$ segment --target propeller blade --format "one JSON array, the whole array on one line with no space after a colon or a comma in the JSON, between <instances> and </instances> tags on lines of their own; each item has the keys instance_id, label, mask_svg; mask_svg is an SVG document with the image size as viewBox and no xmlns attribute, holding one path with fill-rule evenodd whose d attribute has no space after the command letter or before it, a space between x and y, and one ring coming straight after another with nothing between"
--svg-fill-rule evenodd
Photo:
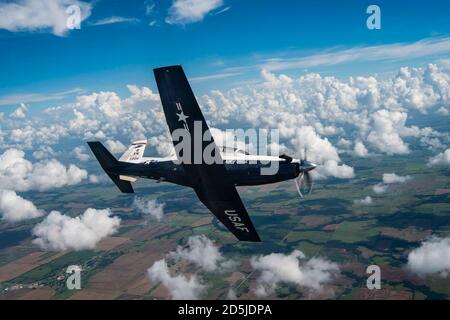
<instances>
[{"instance_id":1,"label":"propeller blade","mask_svg":"<svg viewBox=\"0 0 450 320\"><path fill-rule=\"evenodd\" d=\"M313 185L313 181L311 176L309 172L306 172L305 175L305 179L308 190L308 195L310 195L312 191Z\"/></svg>"},{"instance_id":2,"label":"propeller blade","mask_svg":"<svg viewBox=\"0 0 450 320\"><path fill-rule=\"evenodd\" d=\"M303 198L303 195L300 189L299 181L300 179L300 183L302 182L303 178L303 173L296 179L294 179L295 184L299 195L300 195L301 198Z\"/></svg>"}]
</instances>

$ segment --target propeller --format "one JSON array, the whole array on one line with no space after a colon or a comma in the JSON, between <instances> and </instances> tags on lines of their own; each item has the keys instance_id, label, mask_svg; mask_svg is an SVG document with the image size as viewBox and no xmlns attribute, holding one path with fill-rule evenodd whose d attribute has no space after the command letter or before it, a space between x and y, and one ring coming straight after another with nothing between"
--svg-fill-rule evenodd
<instances>
[{"instance_id":1,"label":"propeller","mask_svg":"<svg viewBox=\"0 0 450 320\"><path fill-rule=\"evenodd\" d=\"M294 181L296 185L296 188L301 198L305 197L302 191L304 188L306 191L306 195L310 195L312 191L313 185L313 181L310 172L312 170L317 166L307 160L307 150L305 147L304 152L304 158L300 159L299 166L299 171L300 171L299 175Z\"/></svg>"}]
</instances>

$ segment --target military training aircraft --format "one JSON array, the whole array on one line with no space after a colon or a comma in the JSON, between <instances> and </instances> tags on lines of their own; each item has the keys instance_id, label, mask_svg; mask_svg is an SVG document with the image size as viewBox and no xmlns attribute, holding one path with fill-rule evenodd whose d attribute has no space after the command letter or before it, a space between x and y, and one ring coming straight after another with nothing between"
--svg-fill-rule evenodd
<instances>
[{"instance_id":1,"label":"military training aircraft","mask_svg":"<svg viewBox=\"0 0 450 320\"><path fill-rule=\"evenodd\" d=\"M212 153L217 161L210 163L203 159L176 163L182 152L172 157L162 158L143 157L146 144L146 140L133 142L129 149L117 160L100 142L88 142L93 153L106 173L123 193L134 193L131 183L139 177L169 182L193 188L201 202L216 216L218 220L234 234L238 240L257 242L261 241L253 225L237 191L235 186L243 186L260 185L279 182L291 179L295 181L298 193L303 197L302 186L307 186L307 192L311 192L312 184L309 172L317 167L306 159L298 160L286 155L274 156L251 155L235 148L225 148L221 150L215 143L211 135L209 142L202 139L200 145L195 146L194 140L190 145L191 153L187 158L192 160L198 147L201 153L208 148L212 148ZM174 133L181 130L190 133L190 139L195 140L195 134L203 136L210 131L193 93L182 67L177 65L153 69L167 123L175 146ZM277 162L278 169L274 175L261 175L261 167L267 167L269 162ZM201 125L199 131L197 123Z\"/></svg>"}]
</instances>

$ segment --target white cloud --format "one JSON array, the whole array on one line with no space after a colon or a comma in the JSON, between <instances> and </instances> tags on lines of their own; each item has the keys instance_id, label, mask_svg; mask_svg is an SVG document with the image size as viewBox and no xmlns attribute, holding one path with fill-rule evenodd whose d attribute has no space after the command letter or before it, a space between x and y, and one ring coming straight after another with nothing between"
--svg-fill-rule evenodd
<instances>
[{"instance_id":1,"label":"white cloud","mask_svg":"<svg viewBox=\"0 0 450 320\"><path fill-rule=\"evenodd\" d=\"M373 114L372 119L373 123L372 130L367 137L367 141L370 143L380 151L389 154L404 154L409 153L408 145L403 141L397 129L397 128L405 125L407 114L403 112L383 110L379 110Z\"/></svg>"},{"instance_id":2,"label":"white cloud","mask_svg":"<svg viewBox=\"0 0 450 320\"><path fill-rule=\"evenodd\" d=\"M390 187L388 186L391 184L398 184L405 183L410 180L411 180L411 176L401 176L394 173L384 173L382 177L382 183L379 183L373 186L373 191L377 194L382 194L386 192Z\"/></svg>"},{"instance_id":3,"label":"white cloud","mask_svg":"<svg viewBox=\"0 0 450 320\"><path fill-rule=\"evenodd\" d=\"M263 256L252 257L251 264L254 270L260 272L257 282L258 284L255 290L255 294L259 296L266 296L274 292L277 286L281 282L297 285L311 289L318 290L322 289L323 284L330 282L339 271L337 264L321 258L312 258L306 261L303 253L298 250L294 250L291 254L287 255L283 254L275 253Z\"/></svg>"},{"instance_id":4,"label":"white cloud","mask_svg":"<svg viewBox=\"0 0 450 320\"><path fill-rule=\"evenodd\" d=\"M97 175L93 174L89 174L89 176L88 178L90 183L97 184L103 184L108 183L111 181L105 174Z\"/></svg>"},{"instance_id":5,"label":"white cloud","mask_svg":"<svg viewBox=\"0 0 450 320\"><path fill-rule=\"evenodd\" d=\"M304 56L293 56L286 58L283 57L267 58L263 62L246 68L265 69L271 71L277 71L293 69L302 69L323 66L329 66L360 61L376 61L400 59L405 59L406 56L409 59L424 57L438 54L447 53L450 49L450 38L436 37L438 38L428 38L412 43L399 43L374 46L358 47L340 50L331 51ZM237 66L237 70L242 69Z\"/></svg>"},{"instance_id":6,"label":"white cloud","mask_svg":"<svg viewBox=\"0 0 450 320\"><path fill-rule=\"evenodd\" d=\"M394 173L384 173L383 176L383 183L388 184L400 183L404 183L410 180L412 178L409 176L401 176Z\"/></svg>"},{"instance_id":7,"label":"white cloud","mask_svg":"<svg viewBox=\"0 0 450 320\"><path fill-rule=\"evenodd\" d=\"M19 191L37 190L42 191L48 190L54 188L58 188L69 185L74 185L79 183L83 180L87 178L87 171L79 168L71 163L67 168L56 159L44 160L33 164L24 158L24 152L16 149L7 149L0 157L0 178L3 188Z\"/></svg>"},{"instance_id":8,"label":"white cloud","mask_svg":"<svg viewBox=\"0 0 450 320\"><path fill-rule=\"evenodd\" d=\"M448 109L444 108L445 107L440 107L437 111L436 109L436 113L440 115L445 116L449 115L449 113Z\"/></svg>"},{"instance_id":9,"label":"white cloud","mask_svg":"<svg viewBox=\"0 0 450 320\"><path fill-rule=\"evenodd\" d=\"M190 76L189 81L194 82L208 81L213 80L217 80L240 75L242 73L236 72L223 72L225 73L212 74L203 76L191 77Z\"/></svg>"},{"instance_id":10,"label":"white cloud","mask_svg":"<svg viewBox=\"0 0 450 320\"><path fill-rule=\"evenodd\" d=\"M377 194L382 194L386 192L388 188L388 185L382 184L383 183L379 183L373 186L373 191Z\"/></svg>"},{"instance_id":11,"label":"white cloud","mask_svg":"<svg viewBox=\"0 0 450 320\"><path fill-rule=\"evenodd\" d=\"M169 15L166 19L166 23L173 24L187 24L202 21L206 15L215 9L223 5L223 0L173 0L172 5L169 10Z\"/></svg>"},{"instance_id":12,"label":"white cloud","mask_svg":"<svg viewBox=\"0 0 450 320\"><path fill-rule=\"evenodd\" d=\"M86 153L86 148L83 146L77 146L79 147L75 147L72 152L72 155L76 157L79 161L84 162L88 161L90 158L90 156Z\"/></svg>"},{"instance_id":13,"label":"white cloud","mask_svg":"<svg viewBox=\"0 0 450 320\"><path fill-rule=\"evenodd\" d=\"M32 155L35 159L40 160L52 157L55 155L55 151L49 146L41 145L34 151L33 151Z\"/></svg>"},{"instance_id":14,"label":"white cloud","mask_svg":"<svg viewBox=\"0 0 450 320\"><path fill-rule=\"evenodd\" d=\"M69 15L66 11L69 6L74 5L79 6L81 13L81 22L90 17L92 4L75 0L20 0L15 3L0 3L0 29L5 29L12 32L25 31L50 30L55 35L62 36L68 31L67 22Z\"/></svg>"},{"instance_id":15,"label":"white cloud","mask_svg":"<svg viewBox=\"0 0 450 320\"><path fill-rule=\"evenodd\" d=\"M155 200L151 200L145 201L139 198L140 197L135 197L133 203L133 207L137 208L137 209L145 215L148 215L154 218L158 221L161 221L163 217L164 213L164 208L165 204L163 203L159 203Z\"/></svg>"},{"instance_id":16,"label":"white cloud","mask_svg":"<svg viewBox=\"0 0 450 320\"><path fill-rule=\"evenodd\" d=\"M262 83L253 83L225 91L214 90L198 98L210 127L222 130L226 128L269 128L278 129L280 134L280 144L288 155L298 156L303 147L308 147L309 158L320 165L314 174L319 177L352 177L352 168L342 162L333 141L350 155L361 156L380 153L393 154L404 154L410 151L406 139L410 142L415 139L423 146L433 149L443 148L449 140L448 133L407 125L408 115L411 110L433 113L440 107L450 108L450 79L448 73L432 65L422 68L403 68L395 75L383 78L374 76L350 78L345 80L310 73L295 77L273 74L267 71L261 73ZM121 98L116 92L100 92L80 96L72 103L48 109L41 115L27 115L27 124L7 118L3 123L0 139L7 146L28 149L57 143L63 138L111 140L122 153L125 148L120 141L131 141L148 138L149 151L166 156L173 152L173 146L166 125L158 94L146 87L128 85L129 97ZM357 143L350 146L350 140Z\"/></svg>"},{"instance_id":17,"label":"white cloud","mask_svg":"<svg viewBox=\"0 0 450 320\"><path fill-rule=\"evenodd\" d=\"M10 222L15 222L24 220L31 219L43 216L45 212L37 209L35 205L30 201L16 194L16 192L11 190L0 190L0 213L3 219Z\"/></svg>"},{"instance_id":18,"label":"white cloud","mask_svg":"<svg viewBox=\"0 0 450 320\"><path fill-rule=\"evenodd\" d=\"M169 291L173 299L178 300L186 300L199 299L201 295L206 288L198 279L194 274L189 278L183 275L172 276L169 271L166 261L163 259L158 261L157 261L149 268L147 272L149 277L152 281L158 281L162 283Z\"/></svg>"},{"instance_id":19,"label":"white cloud","mask_svg":"<svg viewBox=\"0 0 450 320\"><path fill-rule=\"evenodd\" d=\"M354 169L349 166L344 164L342 165L338 165L337 161L333 160L328 160L323 163L323 165L318 166L313 172L312 170L312 175L317 179L324 179L328 177L333 177L341 179L350 179L354 177Z\"/></svg>"},{"instance_id":20,"label":"white cloud","mask_svg":"<svg viewBox=\"0 0 450 320\"><path fill-rule=\"evenodd\" d=\"M231 261L226 261L225 258L214 243L204 235L190 236L186 247L178 246L175 252L171 252L169 256L175 259L184 259L197 265L206 271L210 272L215 271L222 271L231 267L234 263Z\"/></svg>"},{"instance_id":21,"label":"white cloud","mask_svg":"<svg viewBox=\"0 0 450 320\"><path fill-rule=\"evenodd\" d=\"M428 165L431 166L450 166L450 149L446 149L445 151L440 153L435 156L430 158L428 161Z\"/></svg>"},{"instance_id":22,"label":"white cloud","mask_svg":"<svg viewBox=\"0 0 450 320\"><path fill-rule=\"evenodd\" d=\"M13 112L10 115L11 118L19 119L23 119L26 117L26 113L28 110L28 109L25 104L21 103L20 107L19 107Z\"/></svg>"},{"instance_id":23,"label":"white cloud","mask_svg":"<svg viewBox=\"0 0 450 320\"><path fill-rule=\"evenodd\" d=\"M354 148L354 152L356 156L361 157L367 157L368 155L368 151L364 144L362 142L358 141L355 145Z\"/></svg>"},{"instance_id":24,"label":"white cloud","mask_svg":"<svg viewBox=\"0 0 450 320\"><path fill-rule=\"evenodd\" d=\"M24 93L12 94L0 96L0 106L5 105L12 105L29 103L36 102L42 102L46 101L59 100L63 99L69 95L74 94L80 94L84 91L80 88L75 88L68 90L59 92L47 93Z\"/></svg>"},{"instance_id":25,"label":"white cloud","mask_svg":"<svg viewBox=\"0 0 450 320\"><path fill-rule=\"evenodd\" d=\"M135 18L130 18L117 16L113 16L108 18L106 18L95 22L91 25L97 26L113 24L120 23L136 23L140 21L139 19Z\"/></svg>"},{"instance_id":26,"label":"white cloud","mask_svg":"<svg viewBox=\"0 0 450 320\"><path fill-rule=\"evenodd\" d=\"M422 243L420 247L411 251L408 256L408 268L412 271L421 275L432 274L439 274L443 276L448 276L450 269L450 237L443 238L433 237Z\"/></svg>"},{"instance_id":27,"label":"white cloud","mask_svg":"<svg viewBox=\"0 0 450 320\"><path fill-rule=\"evenodd\" d=\"M230 288L227 294L227 299L230 300L237 300L238 298L235 291L231 288Z\"/></svg>"},{"instance_id":28,"label":"white cloud","mask_svg":"<svg viewBox=\"0 0 450 320\"><path fill-rule=\"evenodd\" d=\"M354 176L354 172L353 168L346 165L345 164L339 165L340 158L336 149L327 138L322 138L316 133L314 128L310 126L303 126L296 130L296 137L290 141L292 144L297 146L298 154L299 154L301 150L307 150L308 160L312 161L318 164L322 164L312 173L318 178L332 177L344 179L353 178Z\"/></svg>"},{"instance_id":29,"label":"white cloud","mask_svg":"<svg viewBox=\"0 0 450 320\"><path fill-rule=\"evenodd\" d=\"M293 144L298 143L298 150L300 151L306 149L308 154L308 160L319 163L322 163L327 160L332 160L339 161L340 159L338 153L336 149L327 138L322 138L318 135L313 127L309 126L302 126L297 130L296 135L296 139L294 139Z\"/></svg>"},{"instance_id":30,"label":"white cloud","mask_svg":"<svg viewBox=\"0 0 450 320\"><path fill-rule=\"evenodd\" d=\"M126 146L118 140L107 140L105 143L106 148L112 153L115 154L122 153L126 151Z\"/></svg>"},{"instance_id":31,"label":"white cloud","mask_svg":"<svg viewBox=\"0 0 450 320\"><path fill-rule=\"evenodd\" d=\"M33 243L46 250L62 251L67 250L75 250L94 249L97 243L102 239L116 232L120 224L120 218L116 217L111 217L111 211L108 209L97 210L89 207L81 216L75 217L64 215L57 211L53 211L40 223L33 228L32 232L35 237Z\"/></svg>"},{"instance_id":32,"label":"white cloud","mask_svg":"<svg viewBox=\"0 0 450 320\"><path fill-rule=\"evenodd\" d=\"M366 197L362 199L354 200L355 205L356 204L363 205L370 205L374 202L373 201L372 197L368 196L366 196Z\"/></svg>"}]
</instances>

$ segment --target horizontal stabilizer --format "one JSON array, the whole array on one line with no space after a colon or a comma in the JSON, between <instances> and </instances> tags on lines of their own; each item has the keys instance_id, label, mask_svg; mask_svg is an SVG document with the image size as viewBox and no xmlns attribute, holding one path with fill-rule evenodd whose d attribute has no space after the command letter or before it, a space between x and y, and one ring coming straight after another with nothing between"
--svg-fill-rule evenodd
<instances>
[{"instance_id":1,"label":"horizontal stabilizer","mask_svg":"<svg viewBox=\"0 0 450 320\"><path fill-rule=\"evenodd\" d=\"M123 193L134 193L134 191L132 186L130 182L128 181L121 180L118 175L107 173L108 175L111 179L116 185L120 190Z\"/></svg>"},{"instance_id":2,"label":"horizontal stabilizer","mask_svg":"<svg viewBox=\"0 0 450 320\"><path fill-rule=\"evenodd\" d=\"M119 176L120 180L132 182L135 182L137 179L134 177L123 175L121 175Z\"/></svg>"}]
</instances>

